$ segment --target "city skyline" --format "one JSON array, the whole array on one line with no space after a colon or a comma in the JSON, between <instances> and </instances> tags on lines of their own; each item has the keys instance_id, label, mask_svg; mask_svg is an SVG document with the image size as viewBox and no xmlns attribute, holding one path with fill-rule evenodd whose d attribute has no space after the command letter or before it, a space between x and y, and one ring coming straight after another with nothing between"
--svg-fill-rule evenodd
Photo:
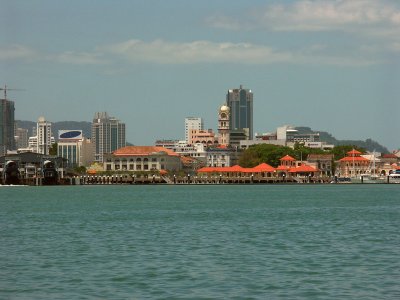
<instances>
[{"instance_id":1,"label":"city skyline","mask_svg":"<svg viewBox=\"0 0 400 300\"><path fill-rule=\"evenodd\" d=\"M188 116L203 117L206 128L217 128L217 110L225 101L226 90L242 85L254 92L254 132L265 132L287 123L330 132L339 139L373 139L393 150L400 146L400 125L396 120L400 111L400 46L400 7L398 2L365 0L345 1L283 1L273 4L263 1L214 1L194 2L189 5L182 1L119 1L115 3L97 0L96 5L85 2L56 3L49 1L20 2L1 0L0 22L0 84L25 90L8 93L8 98L15 102L15 119L33 121L43 115L50 121L90 121L94 111L106 111L125 122L127 129L127 140L135 144L153 144L156 138L179 138L183 137L182 120Z\"/></svg>"}]
</instances>

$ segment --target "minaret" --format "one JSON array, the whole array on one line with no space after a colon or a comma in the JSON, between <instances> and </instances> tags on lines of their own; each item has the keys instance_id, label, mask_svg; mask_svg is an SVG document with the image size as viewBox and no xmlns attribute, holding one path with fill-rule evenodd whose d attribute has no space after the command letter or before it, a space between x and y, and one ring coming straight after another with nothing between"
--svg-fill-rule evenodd
<instances>
[{"instance_id":1,"label":"minaret","mask_svg":"<svg viewBox=\"0 0 400 300\"><path fill-rule=\"evenodd\" d=\"M219 145L226 146L230 145L230 124L229 126L230 118L230 108L224 104L220 107L218 115L218 133L219 133L218 137L218 141Z\"/></svg>"}]
</instances>

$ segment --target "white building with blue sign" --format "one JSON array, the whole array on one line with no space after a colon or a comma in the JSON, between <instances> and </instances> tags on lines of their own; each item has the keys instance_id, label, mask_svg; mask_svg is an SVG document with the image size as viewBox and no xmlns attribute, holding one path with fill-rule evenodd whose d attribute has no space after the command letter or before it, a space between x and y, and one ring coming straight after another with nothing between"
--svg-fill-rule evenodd
<instances>
[{"instance_id":1,"label":"white building with blue sign","mask_svg":"<svg viewBox=\"0 0 400 300\"><path fill-rule=\"evenodd\" d=\"M82 130L59 130L58 135L58 156L68 159L68 167L89 166L93 161L93 150L91 141L83 136Z\"/></svg>"}]
</instances>

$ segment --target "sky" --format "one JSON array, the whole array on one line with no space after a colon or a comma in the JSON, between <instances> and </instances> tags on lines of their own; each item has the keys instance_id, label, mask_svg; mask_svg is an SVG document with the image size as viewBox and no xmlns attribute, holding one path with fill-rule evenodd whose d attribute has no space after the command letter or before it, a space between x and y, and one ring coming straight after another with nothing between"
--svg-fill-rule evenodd
<instances>
[{"instance_id":1,"label":"sky","mask_svg":"<svg viewBox=\"0 0 400 300\"><path fill-rule=\"evenodd\" d=\"M184 139L184 119L189 116L202 117L206 127L216 130L218 109L225 102L227 90L243 85L254 93L254 133L270 132L283 125L308 126L315 130L328 131L339 139L374 139L392 150L400 147L400 0L296 0L291 1L229 0L142 0L91 1L87 0L55 1L51 0L0 0L0 85L22 90L8 91L8 98L15 101L16 119L36 121L41 115L50 121L92 121L95 112L104 111L126 123L128 141L136 145L153 145L156 139Z\"/></svg>"}]
</instances>

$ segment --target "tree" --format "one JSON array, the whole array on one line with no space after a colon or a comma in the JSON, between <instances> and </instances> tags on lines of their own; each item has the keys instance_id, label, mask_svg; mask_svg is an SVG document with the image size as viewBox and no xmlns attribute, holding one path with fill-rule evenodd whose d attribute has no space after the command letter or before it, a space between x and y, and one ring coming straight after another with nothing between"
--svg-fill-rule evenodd
<instances>
[{"instance_id":1,"label":"tree","mask_svg":"<svg viewBox=\"0 0 400 300\"><path fill-rule=\"evenodd\" d=\"M53 143L49 149L49 155L57 155L58 153L58 143L54 143L54 145Z\"/></svg>"}]
</instances>

